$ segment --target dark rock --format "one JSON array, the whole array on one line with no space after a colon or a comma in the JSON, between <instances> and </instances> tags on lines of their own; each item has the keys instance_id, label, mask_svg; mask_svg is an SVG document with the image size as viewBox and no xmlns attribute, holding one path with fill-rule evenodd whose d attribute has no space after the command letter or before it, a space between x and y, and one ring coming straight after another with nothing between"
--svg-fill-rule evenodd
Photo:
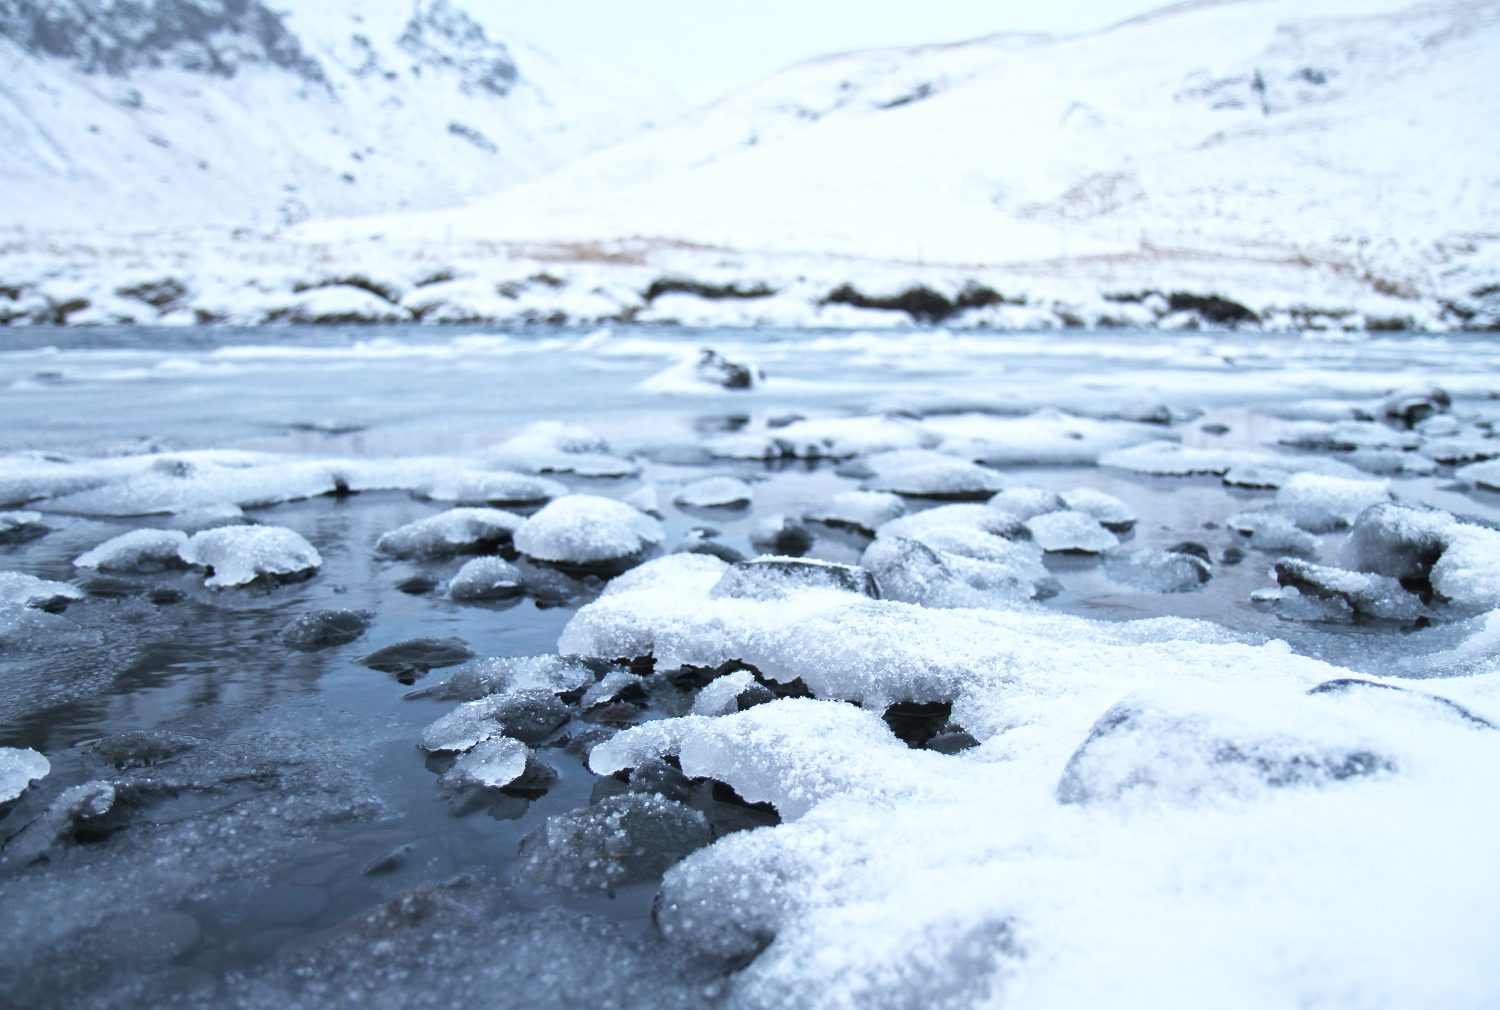
<instances>
[{"instance_id":1,"label":"dark rock","mask_svg":"<svg viewBox=\"0 0 1500 1010\"><path fill-rule=\"evenodd\" d=\"M945 701L924 703L910 702L899 702L888 707L882 717L894 734L911 748L923 748L948 725L951 714L952 704Z\"/></svg>"},{"instance_id":2,"label":"dark rock","mask_svg":"<svg viewBox=\"0 0 1500 1010\"><path fill-rule=\"evenodd\" d=\"M606 799L587 809L555 816L522 840L519 852L520 866L526 878L576 890L606 890L655 878L677 862L713 841L712 831L702 812L650 793L628 793Z\"/></svg>"},{"instance_id":3,"label":"dark rock","mask_svg":"<svg viewBox=\"0 0 1500 1010\"><path fill-rule=\"evenodd\" d=\"M1259 317L1252 311L1243 305L1217 295L1201 295L1184 292L1173 292L1168 299L1170 312L1192 311L1196 313L1205 321L1217 324L1235 324L1243 322L1259 322Z\"/></svg>"},{"instance_id":4,"label":"dark rock","mask_svg":"<svg viewBox=\"0 0 1500 1010\"><path fill-rule=\"evenodd\" d=\"M800 557L812 547L815 541L814 535L803 525L789 518L783 518L779 524L773 524L757 529L752 536L752 545L758 549L789 557Z\"/></svg>"},{"instance_id":5,"label":"dark rock","mask_svg":"<svg viewBox=\"0 0 1500 1010\"><path fill-rule=\"evenodd\" d=\"M1325 600L1343 600L1355 614L1386 620L1413 621L1422 615L1423 607L1420 599L1405 590L1399 582L1391 577L1318 565L1294 558L1284 558L1277 562L1274 569L1279 585L1294 588L1301 593Z\"/></svg>"},{"instance_id":6,"label":"dark rock","mask_svg":"<svg viewBox=\"0 0 1500 1010\"><path fill-rule=\"evenodd\" d=\"M43 522L36 513L22 512L0 512L0 546L8 546L27 542L41 537L52 531L52 527Z\"/></svg>"},{"instance_id":7,"label":"dark rock","mask_svg":"<svg viewBox=\"0 0 1500 1010\"><path fill-rule=\"evenodd\" d=\"M423 574L417 574L406 578L397 583L395 587L398 591L410 595L425 595L436 589L439 584L439 580L431 575Z\"/></svg>"},{"instance_id":8,"label":"dark rock","mask_svg":"<svg viewBox=\"0 0 1500 1010\"><path fill-rule=\"evenodd\" d=\"M357 640L364 634L374 616L371 612L339 609L313 611L296 618L281 632L281 640L284 645L300 651L310 652L341 645Z\"/></svg>"},{"instance_id":9,"label":"dark rock","mask_svg":"<svg viewBox=\"0 0 1500 1010\"><path fill-rule=\"evenodd\" d=\"M164 730L122 732L105 737L91 745L90 750L96 756L112 765L118 770L146 767L174 758L207 742L200 738Z\"/></svg>"},{"instance_id":10,"label":"dark rock","mask_svg":"<svg viewBox=\"0 0 1500 1010\"><path fill-rule=\"evenodd\" d=\"M727 389L736 390L748 390L765 377L756 366L731 361L712 349L705 348L701 352L700 358L695 367L695 373L699 380Z\"/></svg>"},{"instance_id":11,"label":"dark rock","mask_svg":"<svg viewBox=\"0 0 1500 1010\"><path fill-rule=\"evenodd\" d=\"M735 283L716 285L676 276L657 278L642 295L648 303L666 294L687 294L707 300L741 300L767 297L777 294L775 290L762 283L751 284L742 286Z\"/></svg>"},{"instance_id":12,"label":"dark rock","mask_svg":"<svg viewBox=\"0 0 1500 1010\"><path fill-rule=\"evenodd\" d=\"M959 305L943 295L923 285L916 286L889 297L873 297L865 295L851 285L844 284L829 293L823 300L822 304L844 304L860 308L906 312L915 322L932 324L944 321L960 310Z\"/></svg>"},{"instance_id":13,"label":"dark rock","mask_svg":"<svg viewBox=\"0 0 1500 1010\"><path fill-rule=\"evenodd\" d=\"M693 782L679 769L659 758L649 758L630 772L627 788L630 792L654 794L675 802L685 803L691 800L694 793Z\"/></svg>"},{"instance_id":14,"label":"dark rock","mask_svg":"<svg viewBox=\"0 0 1500 1010\"><path fill-rule=\"evenodd\" d=\"M377 857L364 867L363 876L376 876L393 872L405 866L410 856L416 849L415 843L404 843Z\"/></svg>"},{"instance_id":15,"label":"dark rock","mask_svg":"<svg viewBox=\"0 0 1500 1010\"><path fill-rule=\"evenodd\" d=\"M89 596L108 599L119 599L137 595L143 592L145 587L128 579L116 576L102 574L89 577L81 581L78 585Z\"/></svg>"},{"instance_id":16,"label":"dark rock","mask_svg":"<svg viewBox=\"0 0 1500 1010\"><path fill-rule=\"evenodd\" d=\"M369 668L392 674L400 683L409 684L432 669L461 664L476 655L460 638L418 638L386 647L360 658L358 662Z\"/></svg>"},{"instance_id":17,"label":"dark rock","mask_svg":"<svg viewBox=\"0 0 1500 1010\"><path fill-rule=\"evenodd\" d=\"M1445 413L1451 409L1452 399L1446 391L1435 386L1395 391L1384 400L1381 406L1382 415L1388 420L1410 428L1423 420L1436 414Z\"/></svg>"},{"instance_id":18,"label":"dark rock","mask_svg":"<svg viewBox=\"0 0 1500 1010\"><path fill-rule=\"evenodd\" d=\"M944 730L931 738L925 745L926 749L945 754L956 754L972 748L978 745L977 739L967 732L960 729L945 728Z\"/></svg>"},{"instance_id":19,"label":"dark rock","mask_svg":"<svg viewBox=\"0 0 1500 1010\"><path fill-rule=\"evenodd\" d=\"M1427 583L1432 568L1446 547L1445 527L1452 521L1447 514L1433 510L1422 510L1387 504L1377 504L1365 510L1357 517L1339 554L1342 563L1358 570L1391 577L1406 583Z\"/></svg>"},{"instance_id":20,"label":"dark rock","mask_svg":"<svg viewBox=\"0 0 1500 1010\"><path fill-rule=\"evenodd\" d=\"M1221 563L1227 566L1232 566L1240 564L1247 557L1247 553L1240 547L1236 545L1231 545L1223 551L1221 558Z\"/></svg>"}]
</instances>

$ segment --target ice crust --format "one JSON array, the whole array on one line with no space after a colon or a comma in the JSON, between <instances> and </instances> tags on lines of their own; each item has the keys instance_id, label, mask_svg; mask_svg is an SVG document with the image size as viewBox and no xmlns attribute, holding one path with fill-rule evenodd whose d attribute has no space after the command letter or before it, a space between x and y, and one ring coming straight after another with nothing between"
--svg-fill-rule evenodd
<instances>
[{"instance_id":1,"label":"ice crust","mask_svg":"<svg viewBox=\"0 0 1500 1010\"><path fill-rule=\"evenodd\" d=\"M27 748L0 747L0 807L17 799L32 785L46 777L50 773L51 765L47 758L35 750Z\"/></svg>"},{"instance_id":2,"label":"ice crust","mask_svg":"<svg viewBox=\"0 0 1500 1010\"><path fill-rule=\"evenodd\" d=\"M619 501L592 495L576 494L555 500L527 520L515 533L515 546L523 554L540 561L581 565L613 562L632 557L661 542L664 534L659 521Z\"/></svg>"},{"instance_id":3,"label":"ice crust","mask_svg":"<svg viewBox=\"0 0 1500 1010\"><path fill-rule=\"evenodd\" d=\"M476 601L500 599L514 596L522 592L522 575L514 565L499 557L478 557L465 562L449 583L447 592L450 599L457 601Z\"/></svg>"},{"instance_id":4,"label":"ice crust","mask_svg":"<svg viewBox=\"0 0 1500 1010\"><path fill-rule=\"evenodd\" d=\"M57 609L72 601L83 599L84 594L75 587L68 584L39 578L25 573L13 572L0 572L0 602L26 608L49 610Z\"/></svg>"},{"instance_id":5,"label":"ice crust","mask_svg":"<svg viewBox=\"0 0 1500 1010\"><path fill-rule=\"evenodd\" d=\"M560 639L561 652L599 658L653 654L659 669L743 661L774 682L799 679L816 694L734 711L731 679L693 714L631 727L592 749L591 769L607 775L673 754L687 776L722 780L748 801L772 803L787 824L723 838L668 871L657 903L656 920L669 941L734 968L733 1006L988 1005L980 990L1026 1006L1252 1007L1317 1002L1322 992L1368 992L1342 1005L1380 1007L1392 995L1477 1008L1496 977L1483 949L1500 916L1489 896L1499 882L1483 829L1500 815L1496 791L1500 737L1500 669L1422 684L1423 694L1381 680L1369 689L1335 689L1354 673L1198 622L1168 619L1109 624L1038 610L941 610L812 589L773 599L712 598L712 575L722 564L652 561L574 617ZM982 742L960 757L907 748L879 716L896 701L952 701L954 720ZM1390 914L1429 924L1418 937L1363 928ZM1411 858L1437 845L1443 860Z\"/></svg>"},{"instance_id":6,"label":"ice crust","mask_svg":"<svg viewBox=\"0 0 1500 1010\"><path fill-rule=\"evenodd\" d=\"M180 550L181 559L189 565L212 569L204 584L214 588L243 586L262 579L277 581L297 578L308 574L322 565L322 558L314 546L294 530L273 526L230 526L204 531L194 535Z\"/></svg>"}]
</instances>

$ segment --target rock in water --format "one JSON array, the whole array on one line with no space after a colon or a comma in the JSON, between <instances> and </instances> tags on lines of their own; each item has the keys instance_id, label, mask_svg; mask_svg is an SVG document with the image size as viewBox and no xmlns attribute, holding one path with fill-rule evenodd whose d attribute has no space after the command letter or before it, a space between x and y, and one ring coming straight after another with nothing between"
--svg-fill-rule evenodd
<instances>
[{"instance_id":1,"label":"rock in water","mask_svg":"<svg viewBox=\"0 0 1500 1010\"><path fill-rule=\"evenodd\" d=\"M880 593L872 574L861 567L810 559L779 557L763 557L737 563L725 573L710 594L712 598L726 597L763 600L779 599L793 592L806 589L825 589L859 594L879 599Z\"/></svg>"},{"instance_id":2,"label":"rock in water","mask_svg":"<svg viewBox=\"0 0 1500 1010\"><path fill-rule=\"evenodd\" d=\"M260 581L276 583L292 581L309 576L322 564L322 558L312 544L293 530L272 526L232 526L208 530L194 535L180 551L182 559L191 565L209 569L205 584L214 588L237 587Z\"/></svg>"},{"instance_id":3,"label":"rock in water","mask_svg":"<svg viewBox=\"0 0 1500 1010\"><path fill-rule=\"evenodd\" d=\"M0 512L0 545L10 545L22 543L45 535L52 530L43 520L41 513L29 511Z\"/></svg>"},{"instance_id":4,"label":"rock in water","mask_svg":"<svg viewBox=\"0 0 1500 1010\"><path fill-rule=\"evenodd\" d=\"M1384 620L1413 621L1422 616L1425 609L1418 598L1405 590L1397 580L1391 577L1318 565L1294 558L1285 558L1275 564L1275 573L1279 584L1318 598L1342 600L1349 605L1353 613Z\"/></svg>"},{"instance_id":5,"label":"rock in water","mask_svg":"<svg viewBox=\"0 0 1500 1010\"><path fill-rule=\"evenodd\" d=\"M486 552L510 544L514 534L524 521L521 516L500 509L471 507L457 508L405 525L382 536L375 547L380 553L397 558L436 558L468 553Z\"/></svg>"},{"instance_id":6,"label":"rock in water","mask_svg":"<svg viewBox=\"0 0 1500 1010\"><path fill-rule=\"evenodd\" d=\"M75 559L74 566L113 572L129 572L152 571L183 565L182 553L188 543L188 535L180 530L137 529L111 539Z\"/></svg>"},{"instance_id":7,"label":"rock in water","mask_svg":"<svg viewBox=\"0 0 1500 1010\"><path fill-rule=\"evenodd\" d=\"M300 616L287 626L281 633L281 641L289 647L301 651L310 652L341 645L354 641L363 635L373 617L371 612L340 609L314 611Z\"/></svg>"},{"instance_id":8,"label":"rock in water","mask_svg":"<svg viewBox=\"0 0 1500 1010\"><path fill-rule=\"evenodd\" d=\"M714 839L706 817L697 810L650 793L629 793L607 798L591 808L553 817L521 841L520 853L522 871L536 880L577 890L603 890L652 879Z\"/></svg>"},{"instance_id":9,"label":"rock in water","mask_svg":"<svg viewBox=\"0 0 1500 1010\"><path fill-rule=\"evenodd\" d=\"M1199 590L1212 576L1212 563L1195 552L1176 550L1159 550L1145 549L1123 554L1112 554L1106 559L1104 570L1111 578L1138 589L1161 593L1178 593Z\"/></svg>"},{"instance_id":10,"label":"rock in water","mask_svg":"<svg viewBox=\"0 0 1500 1010\"><path fill-rule=\"evenodd\" d=\"M430 500L473 506L523 505L540 503L565 495L568 488L559 482L548 478L505 471L462 471L438 479L420 489L418 494Z\"/></svg>"},{"instance_id":11,"label":"rock in water","mask_svg":"<svg viewBox=\"0 0 1500 1010\"><path fill-rule=\"evenodd\" d=\"M750 389L763 379L763 374L760 369L751 364L731 361L715 350L704 348L694 369L696 378L700 381L727 389L740 390Z\"/></svg>"},{"instance_id":12,"label":"rock in water","mask_svg":"<svg viewBox=\"0 0 1500 1010\"><path fill-rule=\"evenodd\" d=\"M802 517L807 521L853 530L873 537L879 527L905 514L906 507L899 495L891 492L867 491L853 491L838 494L825 503L805 510Z\"/></svg>"},{"instance_id":13,"label":"rock in water","mask_svg":"<svg viewBox=\"0 0 1500 1010\"><path fill-rule=\"evenodd\" d=\"M475 653L459 638L419 638L388 646L363 657L358 661L364 666L394 675L402 683L410 683L432 669L457 665L475 657Z\"/></svg>"},{"instance_id":14,"label":"rock in water","mask_svg":"<svg viewBox=\"0 0 1500 1010\"><path fill-rule=\"evenodd\" d=\"M466 562L450 582L448 589L448 598L460 602L494 600L514 597L523 591L522 574L515 566L499 557L479 557Z\"/></svg>"},{"instance_id":15,"label":"rock in water","mask_svg":"<svg viewBox=\"0 0 1500 1010\"><path fill-rule=\"evenodd\" d=\"M515 548L531 559L563 567L585 569L618 565L634 559L663 539L663 529L658 521L619 501L592 495L577 494L554 500L526 521L515 533Z\"/></svg>"},{"instance_id":16,"label":"rock in water","mask_svg":"<svg viewBox=\"0 0 1500 1010\"><path fill-rule=\"evenodd\" d=\"M1106 529L1116 533L1126 532L1136 524L1137 517L1134 511L1120 499L1092 488L1081 488L1063 493L1060 498L1067 509L1092 515Z\"/></svg>"},{"instance_id":17,"label":"rock in water","mask_svg":"<svg viewBox=\"0 0 1500 1010\"><path fill-rule=\"evenodd\" d=\"M550 692L542 689L528 689L505 694L498 694L462 704L424 729L420 741L422 749L435 753L459 753L502 734L532 745L540 743L570 719L572 711Z\"/></svg>"}]
</instances>

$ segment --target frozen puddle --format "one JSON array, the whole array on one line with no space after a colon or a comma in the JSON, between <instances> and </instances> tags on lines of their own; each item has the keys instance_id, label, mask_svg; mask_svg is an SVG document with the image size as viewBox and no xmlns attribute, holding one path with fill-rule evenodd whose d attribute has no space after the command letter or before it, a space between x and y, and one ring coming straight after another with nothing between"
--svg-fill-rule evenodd
<instances>
[{"instance_id":1,"label":"frozen puddle","mask_svg":"<svg viewBox=\"0 0 1500 1010\"><path fill-rule=\"evenodd\" d=\"M62 377L0 389L0 998L31 1007L1098 1007L1487 1007L1500 987L1492 937L1500 934L1500 505L1489 457L1500 455L1500 353L1471 338L1365 338L1358 357L1313 338L1081 335L1051 344L1037 336L636 331L454 336L281 331L186 339L182 334L57 334L58 347L0 352L0 367ZM509 400L467 374L500 369Z\"/></svg>"}]
</instances>

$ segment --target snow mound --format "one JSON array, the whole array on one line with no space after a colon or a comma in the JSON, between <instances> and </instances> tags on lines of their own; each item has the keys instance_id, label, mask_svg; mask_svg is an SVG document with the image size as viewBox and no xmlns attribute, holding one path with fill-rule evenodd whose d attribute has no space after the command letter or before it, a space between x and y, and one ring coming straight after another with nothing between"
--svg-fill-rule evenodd
<instances>
[{"instance_id":1,"label":"snow mound","mask_svg":"<svg viewBox=\"0 0 1500 1010\"><path fill-rule=\"evenodd\" d=\"M879 589L869 572L859 567L812 559L767 556L736 563L726 571L709 593L712 598L753 599L757 600L782 599L792 593L811 589L857 594L873 598L879 597Z\"/></svg>"},{"instance_id":2,"label":"snow mound","mask_svg":"<svg viewBox=\"0 0 1500 1010\"><path fill-rule=\"evenodd\" d=\"M873 475L866 485L869 490L888 492L915 497L954 501L972 501L985 500L1002 489L1005 483L997 472L987 467L937 452L897 452L870 457L866 462Z\"/></svg>"},{"instance_id":3,"label":"snow mound","mask_svg":"<svg viewBox=\"0 0 1500 1010\"><path fill-rule=\"evenodd\" d=\"M230 526L205 531L194 535L181 549L180 556L187 564L210 570L204 584L214 588L237 587L260 581L284 582L306 577L322 565L322 559L315 547L299 534L285 527L265 526Z\"/></svg>"},{"instance_id":4,"label":"snow mound","mask_svg":"<svg viewBox=\"0 0 1500 1010\"><path fill-rule=\"evenodd\" d=\"M1364 508L1390 501L1390 482L1383 480L1358 480L1308 473L1299 473L1286 480L1277 492L1276 501L1278 507L1294 512L1316 510L1329 513L1346 521L1352 521Z\"/></svg>"},{"instance_id":5,"label":"snow mound","mask_svg":"<svg viewBox=\"0 0 1500 1010\"><path fill-rule=\"evenodd\" d=\"M800 420L771 432L730 435L712 442L709 447L715 457L744 459L780 459L784 458L841 460L874 453L929 448L940 442L940 436L917 423L903 419L872 416L861 417Z\"/></svg>"},{"instance_id":6,"label":"snow mound","mask_svg":"<svg viewBox=\"0 0 1500 1010\"><path fill-rule=\"evenodd\" d=\"M639 472L638 465L612 454L607 441L585 428L556 421L540 421L531 424L490 451L488 458L493 465L534 473L575 473L581 476L600 477L618 477L633 476Z\"/></svg>"},{"instance_id":7,"label":"snow mound","mask_svg":"<svg viewBox=\"0 0 1500 1010\"><path fill-rule=\"evenodd\" d=\"M1135 525L1137 517L1134 511L1120 499L1099 490L1090 488L1079 488L1064 493L1060 496L1067 509L1093 516L1104 528L1117 533L1125 532Z\"/></svg>"},{"instance_id":8,"label":"snow mound","mask_svg":"<svg viewBox=\"0 0 1500 1010\"><path fill-rule=\"evenodd\" d=\"M103 571L133 571L154 570L182 563L181 553L188 541L187 533L175 530L136 529L111 539L76 558L74 562L75 567L97 569Z\"/></svg>"},{"instance_id":9,"label":"snow mound","mask_svg":"<svg viewBox=\"0 0 1500 1010\"><path fill-rule=\"evenodd\" d=\"M43 520L43 516L39 513L31 511L0 511L0 545L19 543L39 537L48 533L51 529Z\"/></svg>"},{"instance_id":10,"label":"snow mound","mask_svg":"<svg viewBox=\"0 0 1500 1010\"><path fill-rule=\"evenodd\" d=\"M461 507L405 525L387 533L378 540L376 548L381 553L399 558L432 558L488 550L510 542L515 532L525 521L520 515L498 509L481 507Z\"/></svg>"},{"instance_id":11,"label":"snow mound","mask_svg":"<svg viewBox=\"0 0 1500 1010\"><path fill-rule=\"evenodd\" d=\"M450 581L447 592L450 599L461 602L501 599L512 597L521 593L523 589L521 573L515 566L499 557L479 557L467 561Z\"/></svg>"},{"instance_id":12,"label":"snow mound","mask_svg":"<svg viewBox=\"0 0 1500 1010\"><path fill-rule=\"evenodd\" d=\"M557 564L584 566L614 563L633 558L662 541L664 532L658 521L619 501L592 495L576 494L555 500L525 521L515 533L515 548L531 559Z\"/></svg>"}]
</instances>

